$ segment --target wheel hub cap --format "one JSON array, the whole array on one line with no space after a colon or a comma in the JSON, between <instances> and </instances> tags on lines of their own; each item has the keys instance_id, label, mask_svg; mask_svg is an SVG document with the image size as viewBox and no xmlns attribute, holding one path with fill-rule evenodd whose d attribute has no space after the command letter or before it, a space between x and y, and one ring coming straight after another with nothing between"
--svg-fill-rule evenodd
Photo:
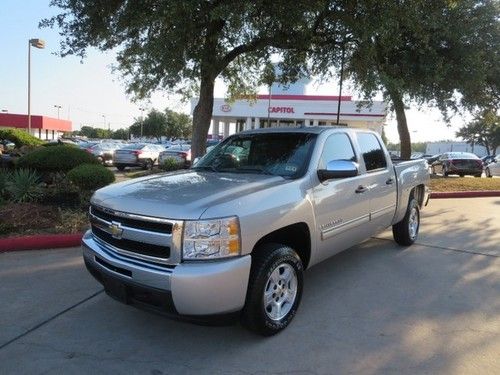
<instances>
[{"instance_id":1,"label":"wheel hub cap","mask_svg":"<svg viewBox=\"0 0 500 375\"><path fill-rule=\"evenodd\" d=\"M273 320L280 320L286 316L290 311L295 301L297 293L297 276L295 271L292 266L286 263L282 263L274 269L269 277L265 286L263 299L265 312L268 317Z\"/></svg>"},{"instance_id":2,"label":"wheel hub cap","mask_svg":"<svg viewBox=\"0 0 500 375\"><path fill-rule=\"evenodd\" d=\"M419 214L416 208L414 207L413 207L410 213L409 222L408 220L410 238L411 237L413 240L416 236L418 231L419 221Z\"/></svg>"}]
</instances>

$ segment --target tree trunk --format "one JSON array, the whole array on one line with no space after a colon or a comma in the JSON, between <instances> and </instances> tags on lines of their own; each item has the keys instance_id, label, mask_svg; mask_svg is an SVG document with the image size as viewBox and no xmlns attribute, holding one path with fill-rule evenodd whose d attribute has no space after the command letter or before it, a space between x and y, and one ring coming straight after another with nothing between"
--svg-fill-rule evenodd
<instances>
[{"instance_id":1,"label":"tree trunk","mask_svg":"<svg viewBox=\"0 0 500 375\"><path fill-rule=\"evenodd\" d=\"M388 92L393 103L396 114L397 122L397 126L400 139L400 149L401 155L399 156L403 159L410 159L411 155L411 141L406 118L405 111L404 103L401 94L397 90L393 89Z\"/></svg>"},{"instance_id":2,"label":"tree trunk","mask_svg":"<svg viewBox=\"0 0 500 375\"><path fill-rule=\"evenodd\" d=\"M206 142L211 119L212 115L214 98L214 92L215 78L208 74L203 74L201 79L199 100L193 111L193 123L191 149L191 157L194 162L195 157L200 157L204 155L206 151Z\"/></svg>"}]
</instances>

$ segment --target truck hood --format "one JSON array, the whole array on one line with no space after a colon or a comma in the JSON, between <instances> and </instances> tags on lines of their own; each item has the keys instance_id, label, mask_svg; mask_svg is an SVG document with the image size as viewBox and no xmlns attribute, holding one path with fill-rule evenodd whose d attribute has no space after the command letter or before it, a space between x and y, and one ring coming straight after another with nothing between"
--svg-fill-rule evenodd
<instances>
[{"instance_id":1,"label":"truck hood","mask_svg":"<svg viewBox=\"0 0 500 375\"><path fill-rule=\"evenodd\" d=\"M212 207L218 204L235 201L235 207L241 197L281 184L285 184L290 181L278 176L251 174L241 174L192 171L188 170L169 174L150 176L114 184L96 191L91 201L94 204L107 208L128 213L172 219L198 219L208 207Z\"/></svg>"}]
</instances>

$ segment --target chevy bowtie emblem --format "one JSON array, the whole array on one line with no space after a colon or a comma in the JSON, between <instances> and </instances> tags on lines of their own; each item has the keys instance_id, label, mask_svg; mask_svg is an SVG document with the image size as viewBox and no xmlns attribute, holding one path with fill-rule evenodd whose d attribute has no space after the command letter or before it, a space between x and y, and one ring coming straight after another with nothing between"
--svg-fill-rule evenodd
<instances>
[{"instance_id":1,"label":"chevy bowtie emblem","mask_svg":"<svg viewBox=\"0 0 500 375\"><path fill-rule=\"evenodd\" d=\"M118 222L112 222L110 226L109 227L110 234L111 234L113 238L117 239L121 239L122 238L123 230L120 223Z\"/></svg>"}]
</instances>

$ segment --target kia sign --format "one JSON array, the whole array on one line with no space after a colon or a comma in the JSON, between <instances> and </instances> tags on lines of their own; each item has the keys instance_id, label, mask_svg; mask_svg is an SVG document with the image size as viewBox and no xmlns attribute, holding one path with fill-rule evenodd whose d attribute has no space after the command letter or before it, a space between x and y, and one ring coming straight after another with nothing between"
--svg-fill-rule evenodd
<instances>
[{"instance_id":1,"label":"kia sign","mask_svg":"<svg viewBox=\"0 0 500 375\"><path fill-rule=\"evenodd\" d=\"M220 108L222 112L230 112L231 110L231 106L227 104L222 104Z\"/></svg>"},{"instance_id":2,"label":"kia sign","mask_svg":"<svg viewBox=\"0 0 500 375\"><path fill-rule=\"evenodd\" d=\"M269 107L268 109L269 113L295 113L293 107Z\"/></svg>"}]
</instances>

